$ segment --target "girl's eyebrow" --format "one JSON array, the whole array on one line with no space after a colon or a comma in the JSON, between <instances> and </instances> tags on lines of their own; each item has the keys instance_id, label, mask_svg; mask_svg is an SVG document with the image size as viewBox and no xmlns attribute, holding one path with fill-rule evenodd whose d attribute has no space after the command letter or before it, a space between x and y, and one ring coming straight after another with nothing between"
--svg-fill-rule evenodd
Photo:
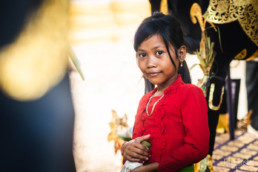
<instances>
[{"instance_id":1,"label":"girl's eyebrow","mask_svg":"<svg viewBox=\"0 0 258 172\"><path fill-rule=\"evenodd\" d=\"M152 50L155 49L162 48L164 46L160 45L159 45L154 47L153 46Z\"/></svg>"},{"instance_id":2,"label":"girl's eyebrow","mask_svg":"<svg viewBox=\"0 0 258 172\"><path fill-rule=\"evenodd\" d=\"M161 48L165 47L163 46L160 45L156 46L152 48L151 49L151 50ZM146 50L140 49L137 50L140 51L144 51Z\"/></svg>"}]
</instances>

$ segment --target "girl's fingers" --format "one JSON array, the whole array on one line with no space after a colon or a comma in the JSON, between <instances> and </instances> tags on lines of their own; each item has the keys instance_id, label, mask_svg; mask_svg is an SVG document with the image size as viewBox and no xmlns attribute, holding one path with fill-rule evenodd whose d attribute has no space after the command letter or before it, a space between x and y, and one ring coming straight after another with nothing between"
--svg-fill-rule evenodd
<instances>
[{"instance_id":1,"label":"girl's fingers","mask_svg":"<svg viewBox=\"0 0 258 172\"><path fill-rule=\"evenodd\" d=\"M149 159L149 150L144 146L140 143L144 140L148 140L150 137L150 135L146 135L139 137L126 143L125 147L123 151L124 152L123 155L125 159L135 162L136 161L142 160L145 161Z\"/></svg>"},{"instance_id":2,"label":"girl's fingers","mask_svg":"<svg viewBox=\"0 0 258 172\"><path fill-rule=\"evenodd\" d=\"M125 152L124 157L125 160L128 160L132 162L136 162L140 161L140 159L133 157Z\"/></svg>"},{"instance_id":3,"label":"girl's fingers","mask_svg":"<svg viewBox=\"0 0 258 172\"><path fill-rule=\"evenodd\" d=\"M131 146L134 148L136 148L144 151L148 153L149 151L149 149L142 145L141 142L146 139L142 138L138 137L140 138L133 139L135 140L131 142ZM139 153L141 153L140 151Z\"/></svg>"},{"instance_id":4,"label":"girl's fingers","mask_svg":"<svg viewBox=\"0 0 258 172\"><path fill-rule=\"evenodd\" d=\"M134 153L133 153L132 157L134 157L134 158L146 161L149 159L148 155L144 155L146 156L140 154Z\"/></svg>"},{"instance_id":5,"label":"girl's fingers","mask_svg":"<svg viewBox=\"0 0 258 172\"><path fill-rule=\"evenodd\" d=\"M135 140L134 138L135 142L141 143L142 141L150 139L150 134L146 135L143 136L139 137L138 136Z\"/></svg>"},{"instance_id":6,"label":"girl's fingers","mask_svg":"<svg viewBox=\"0 0 258 172\"><path fill-rule=\"evenodd\" d=\"M139 143L135 142L133 143L130 145L129 145L128 149L129 151L144 155L145 155L145 156L149 154L149 151L146 147Z\"/></svg>"},{"instance_id":7,"label":"girl's fingers","mask_svg":"<svg viewBox=\"0 0 258 172\"><path fill-rule=\"evenodd\" d=\"M136 147L128 147L128 151L127 149L126 154L130 156L131 157L138 159L144 160L148 160L149 155L149 151L144 147L144 149L141 149L140 147L140 149Z\"/></svg>"},{"instance_id":8,"label":"girl's fingers","mask_svg":"<svg viewBox=\"0 0 258 172\"><path fill-rule=\"evenodd\" d=\"M128 155L126 158L128 160L132 162L139 162L140 160L141 159L134 158Z\"/></svg>"}]
</instances>

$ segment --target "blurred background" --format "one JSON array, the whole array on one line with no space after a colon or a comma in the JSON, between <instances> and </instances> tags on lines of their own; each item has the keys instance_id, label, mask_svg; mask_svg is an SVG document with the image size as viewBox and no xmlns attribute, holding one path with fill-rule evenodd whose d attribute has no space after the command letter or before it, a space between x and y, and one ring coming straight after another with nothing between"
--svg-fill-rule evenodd
<instances>
[{"instance_id":1,"label":"blurred background","mask_svg":"<svg viewBox=\"0 0 258 172\"><path fill-rule=\"evenodd\" d=\"M127 123L129 128L133 127L134 119L139 101L144 93L144 81L137 65L133 44L134 34L138 26L144 18L150 16L151 12L149 0L65 0L25 1L6 1L0 11L4 24L0 33L10 35L10 40L4 38L0 40L0 111L1 151L0 168L9 169L9 164L18 163L23 163L24 155L29 155L25 165L32 166L31 159L40 158L41 166L33 165L44 171L41 167L47 167L44 163L48 163L49 167L55 167L48 158L52 157L63 168L69 171L64 165L72 159L63 162L63 152L71 152L67 157L71 158L72 150L68 150L73 146L75 164L77 172L119 172L122 166L121 151L115 152L114 141L107 138L112 130L110 123L114 120L112 115L116 112L119 118L126 114L128 119ZM231 78L241 80L237 119L241 119L247 115L247 103L245 81L245 61L231 61ZM203 76L202 70L198 67L199 61L195 55L187 54L186 60L191 71L192 83L196 84ZM70 46L78 60L85 79L82 79L75 66L70 65L68 76L64 77L67 70L67 56L70 52ZM31 9L19 19L20 14L17 9L23 12L23 8ZM40 6L44 2L41 10L30 17L30 14ZM70 102L69 81L71 85L71 94L73 102ZM52 92L48 90L59 84ZM16 34L11 34L10 28L14 30ZM42 162L41 153L46 158ZM19 31L16 27L13 23L19 25ZM57 152L62 152L57 156L53 156ZM68 17L66 13L69 5ZM4 166L3 162L10 163ZM7 15L9 11L13 15ZM16 150L22 150L23 154ZM17 155L20 156L14 160Z\"/></svg>"},{"instance_id":2,"label":"blurred background","mask_svg":"<svg viewBox=\"0 0 258 172\"><path fill-rule=\"evenodd\" d=\"M71 25L70 40L74 51L80 61L81 67L85 77L85 81L82 80L77 72L72 72L70 76L72 85L72 92L76 115L75 126L74 152L76 165L78 172L91 171L89 172L120 171L121 167L121 156L119 151L115 154L113 141L109 142L107 139L110 129L109 123L112 118L112 108L121 117L126 113L128 117L128 124L132 127L137 108L138 103L144 92L144 81L137 66L133 46L133 38L137 27L144 18L150 15L150 6L148 0L73 0L71 4L70 17ZM241 91L240 95L241 105L238 111L238 119L243 118L247 112L246 107L245 80L245 62L233 61L231 64L231 77L241 79ZM197 67L192 67L191 72L192 80L195 85L202 76L202 71ZM199 63L196 56L188 54L186 60L189 67Z\"/></svg>"}]
</instances>

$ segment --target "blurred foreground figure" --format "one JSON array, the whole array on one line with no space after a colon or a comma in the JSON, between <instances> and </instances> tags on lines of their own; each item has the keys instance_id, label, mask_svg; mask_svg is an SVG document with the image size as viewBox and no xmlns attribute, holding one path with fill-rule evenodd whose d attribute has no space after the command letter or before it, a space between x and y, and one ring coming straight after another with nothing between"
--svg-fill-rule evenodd
<instances>
[{"instance_id":1,"label":"blurred foreground figure","mask_svg":"<svg viewBox=\"0 0 258 172\"><path fill-rule=\"evenodd\" d=\"M68 74L64 79L54 88L41 98L37 100L25 102L15 100L8 97L2 92L0 92L0 171L13 172L42 172L71 172L75 171L75 168L72 149L73 143L73 136L74 114L71 98Z\"/></svg>"},{"instance_id":2,"label":"blurred foreground figure","mask_svg":"<svg viewBox=\"0 0 258 172\"><path fill-rule=\"evenodd\" d=\"M71 172L76 171L73 155L74 110L71 96L69 76L67 71L69 45L67 40L69 0L2 0L0 3L0 102L0 171L9 172Z\"/></svg>"}]
</instances>

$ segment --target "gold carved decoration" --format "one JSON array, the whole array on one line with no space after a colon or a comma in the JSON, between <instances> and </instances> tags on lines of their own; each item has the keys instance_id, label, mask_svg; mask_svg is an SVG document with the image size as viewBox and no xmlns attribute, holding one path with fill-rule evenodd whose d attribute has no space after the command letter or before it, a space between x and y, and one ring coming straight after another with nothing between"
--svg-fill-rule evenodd
<instances>
[{"instance_id":1,"label":"gold carved decoration","mask_svg":"<svg viewBox=\"0 0 258 172\"><path fill-rule=\"evenodd\" d=\"M192 23L196 24L197 23L197 19L198 21L202 32L206 31L205 30L205 28L206 22L210 23L210 24L217 33L217 30L214 24L209 21L207 21L204 17L203 17L201 8L198 3L193 3L190 9L190 16ZM204 18L204 20L202 19Z\"/></svg>"},{"instance_id":2,"label":"gold carved decoration","mask_svg":"<svg viewBox=\"0 0 258 172\"><path fill-rule=\"evenodd\" d=\"M256 50L256 52L251 55L248 59L245 60L250 61L252 61L250 60L257 59L258 57L258 50Z\"/></svg>"},{"instance_id":3,"label":"gold carved decoration","mask_svg":"<svg viewBox=\"0 0 258 172\"><path fill-rule=\"evenodd\" d=\"M244 49L233 58L239 60L240 60L245 58L247 54L247 49Z\"/></svg>"},{"instance_id":4,"label":"gold carved decoration","mask_svg":"<svg viewBox=\"0 0 258 172\"><path fill-rule=\"evenodd\" d=\"M234 21L238 21L244 31L253 42L258 46L258 34L257 36L258 30L258 23L257 25L258 17L258 1L256 0L210 0L210 3L204 15L205 18L212 23L221 24L229 23Z\"/></svg>"},{"instance_id":5,"label":"gold carved decoration","mask_svg":"<svg viewBox=\"0 0 258 172\"><path fill-rule=\"evenodd\" d=\"M160 11L161 12L164 14L168 14L169 13L168 10L167 0L161 0Z\"/></svg>"},{"instance_id":6,"label":"gold carved decoration","mask_svg":"<svg viewBox=\"0 0 258 172\"><path fill-rule=\"evenodd\" d=\"M209 102L209 107L210 109L215 111L219 110L222 103L224 91L224 85L221 90L221 95L220 102L217 106L213 105L213 96L215 89L215 85L213 82L210 87Z\"/></svg>"},{"instance_id":7,"label":"gold carved decoration","mask_svg":"<svg viewBox=\"0 0 258 172\"><path fill-rule=\"evenodd\" d=\"M205 27L204 23L201 9L198 3L193 3L192 7L191 5L190 13L191 21L195 24L197 23L197 19L198 21L202 32L205 31Z\"/></svg>"}]
</instances>

